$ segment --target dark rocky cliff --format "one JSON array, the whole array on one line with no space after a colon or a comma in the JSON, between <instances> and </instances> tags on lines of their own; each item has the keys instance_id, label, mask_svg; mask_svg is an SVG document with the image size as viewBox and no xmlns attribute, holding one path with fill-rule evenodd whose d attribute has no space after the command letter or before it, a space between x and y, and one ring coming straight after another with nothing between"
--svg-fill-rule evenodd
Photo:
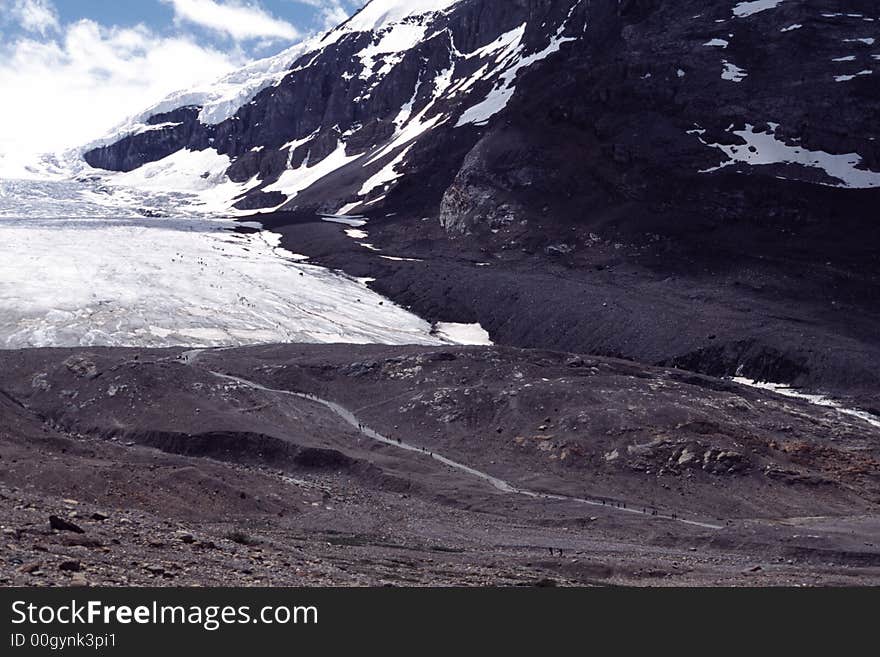
<instances>
[{"instance_id":1,"label":"dark rocky cliff","mask_svg":"<svg viewBox=\"0 0 880 657\"><path fill-rule=\"evenodd\" d=\"M177 149L214 149L231 157L230 178L251 185L236 207L289 211L266 219L303 253L302 217L342 208L371 216L371 242L425 259L426 265L369 261L363 248L318 250L325 263L376 278L378 289L429 317L481 322L500 343L610 354L712 372L862 388L880 385L878 266L880 187L880 85L878 81L880 14L871 0L782 0L778 3L725 0L462 0L445 11L407 18L403 25L420 35L408 48L380 53L396 27L328 34L327 45L292 63L291 73L218 126L201 125L190 108L180 109L171 128L143 133L85 155L90 164L118 171L160 159Z\"/></svg>"},{"instance_id":2,"label":"dark rocky cliff","mask_svg":"<svg viewBox=\"0 0 880 657\"><path fill-rule=\"evenodd\" d=\"M85 155L92 166L125 172L179 150L213 148L233 159L228 175L237 182L254 181L248 206L286 170L315 166L344 144L346 156L365 155L347 166L331 169L309 189L301 190L285 209L356 201L363 182L412 145L396 170L430 179L435 193L423 197L452 232L468 232L510 221L511 209L545 205L560 192L589 201L652 199L661 204L690 202L720 218L753 212L755 177L832 185L848 182L812 162L808 152L857 155L855 168L880 169L877 113L880 89L872 72L877 60L875 6L869 1L786 0L754 14L746 5L759 3L589 0L461 0L449 12L407 18L404 25L425 32L409 50L375 55L395 26L328 39L331 45L302 56L278 85L265 90L230 119L216 126L199 125L194 107L151 119L179 125L130 137ZM756 161L780 160L779 147L802 147L804 164L781 163L753 166L741 162L702 174L732 160L722 147L749 148L741 132L761 136L771 153L756 153ZM508 104L485 124L458 126L460 117L498 88L511 90ZM521 38L508 37L509 49L486 47L523 26ZM858 186L880 187L879 174ZM432 127L420 131L413 116ZM791 185L792 196L802 197L799 185ZM499 202L487 208L487 194ZM748 175L740 186L730 179ZM788 194L784 185L772 193Z\"/></svg>"}]
</instances>

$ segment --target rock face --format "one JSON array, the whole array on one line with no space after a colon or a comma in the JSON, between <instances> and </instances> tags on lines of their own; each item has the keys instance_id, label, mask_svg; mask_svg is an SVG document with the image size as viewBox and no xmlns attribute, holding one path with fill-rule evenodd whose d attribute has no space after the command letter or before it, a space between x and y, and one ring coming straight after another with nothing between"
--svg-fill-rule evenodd
<instances>
[{"instance_id":1,"label":"rock face","mask_svg":"<svg viewBox=\"0 0 880 657\"><path fill-rule=\"evenodd\" d=\"M199 123L201 107L185 107L148 118L147 128L84 154L88 164L100 168L123 172L158 161L181 149L212 150L233 160L227 174L234 182L252 182L238 208L276 207L286 199L285 209L372 199L384 195L388 186L403 174L429 168L446 174L437 180L432 200L438 203L446 186L490 118L501 112L515 89L515 74L554 55L561 46L573 40L587 19L583 3L536 1L508 3L440 0L416 4L417 9L405 9L410 3L374 0L359 15L330 33L293 63L287 74L228 119L218 124Z\"/></svg>"},{"instance_id":2,"label":"rock face","mask_svg":"<svg viewBox=\"0 0 880 657\"><path fill-rule=\"evenodd\" d=\"M157 162L180 149L215 152L239 196L227 200L240 211L284 210L269 221L298 249L330 266L377 279L374 288L431 320L479 321L497 343L619 356L727 376L734 374L816 387L876 389L880 360L877 287L880 189L880 85L876 84L880 16L870 0L781 0L777 2L618 0L374 0L350 21L293 54L287 69L223 121L206 120L206 107L186 102L148 118L146 127L86 154L88 163L120 172ZM308 252L299 223L317 211L369 215L371 242L426 264L380 263L378 255L335 245L321 253Z\"/></svg>"},{"instance_id":3,"label":"rock face","mask_svg":"<svg viewBox=\"0 0 880 657\"><path fill-rule=\"evenodd\" d=\"M206 147L204 132L198 118L201 107L186 106L166 113L156 114L147 119L147 125L152 128L135 135L127 136L111 145L97 148L88 152L84 156L88 164L96 168L126 172L134 170L148 162L160 160L184 148L200 151Z\"/></svg>"},{"instance_id":4,"label":"rock face","mask_svg":"<svg viewBox=\"0 0 880 657\"><path fill-rule=\"evenodd\" d=\"M324 207L382 199L387 207L413 198L407 177L420 180L422 210L435 210L451 233L496 230L546 206L648 202L661 210L669 204L711 215L718 222L766 211L768 194L788 212L811 213L801 183L839 188L880 188L880 148L874 107L880 96L874 77L877 8L865 0L832 3L784 0L777 3L696 2L547 0L467 0L418 3L411 9L396 0L377 0L290 63L290 70L225 121L210 125L200 122L201 107L186 106L148 118L148 129L84 154L89 165L125 172L183 150L213 150L230 158L229 178L250 184L238 207Z\"/></svg>"}]
</instances>

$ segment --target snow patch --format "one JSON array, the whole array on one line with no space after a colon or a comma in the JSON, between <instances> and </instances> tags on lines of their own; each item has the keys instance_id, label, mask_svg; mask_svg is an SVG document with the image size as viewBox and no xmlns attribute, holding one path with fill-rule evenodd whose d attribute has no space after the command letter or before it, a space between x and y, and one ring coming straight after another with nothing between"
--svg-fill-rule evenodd
<instances>
[{"instance_id":1,"label":"snow patch","mask_svg":"<svg viewBox=\"0 0 880 657\"><path fill-rule=\"evenodd\" d=\"M498 57L503 60L500 67L505 69L496 85L484 100L466 110L459 119L455 127L459 127L470 124L479 126L484 125L494 116L505 109L515 93L516 78L520 72L558 52L565 43L576 41L575 37L563 37L569 21L566 21L557 31L549 43L543 50L526 56L522 55L522 41L525 34L526 24L504 35L502 43L506 44ZM494 71L485 77L494 76Z\"/></svg>"},{"instance_id":2,"label":"snow patch","mask_svg":"<svg viewBox=\"0 0 880 657\"><path fill-rule=\"evenodd\" d=\"M789 386L782 384L756 381L741 377L736 377L732 380L739 384L773 392L788 397L805 401L818 406L832 409L841 414L859 419L876 428L880 428L880 417L864 411L846 408L838 402L823 395L803 393Z\"/></svg>"},{"instance_id":3,"label":"snow patch","mask_svg":"<svg viewBox=\"0 0 880 657\"><path fill-rule=\"evenodd\" d=\"M359 228L364 226L368 223L364 217L341 215L324 215L320 218L326 222L339 224L349 226L355 228Z\"/></svg>"},{"instance_id":4,"label":"snow patch","mask_svg":"<svg viewBox=\"0 0 880 657\"><path fill-rule=\"evenodd\" d=\"M747 124L746 129L732 132L746 141L746 145L709 144L704 140L699 130L691 132L699 136L701 142L710 147L720 149L731 159L718 166L700 173L709 173L737 163L743 163L754 166L776 164L792 164L821 169L830 177L839 180L839 184L829 186L858 189L880 187L880 173L857 167L862 164L863 158L856 153L846 154L831 154L821 151L811 151L799 146L790 146L776 137L775 132L778 126L772 125L769 132L756 132L753 125Z\"/></svg>"},{"instance_id":5,"label":"snow patch","mask_svg":"<svg viewBox=\"0 0 880 657\"><path fill-rule=\"evenodd\" d=\"M400 178L403 174L396 170L403 162L414 144L410 144L399 153L395 158L379 171L365 182L360 190L358 195L362 197L366 196L375 190L381 187L386 187Z\"/></svg>"},{"instance_id":6,"label":"snow patch","mask_svg":"<svg viewBox=\"0 0 880 657\"><path fill-rule=\"evenodd\" d=\"M225 174L232 163L228 155L221 155L214 149L195 151L184 149L161 160L147 164L130 172L107 175L109 180L115 185L156 193L178 192L192 195L193 200L185 204L195 209L208 213L225 213L237 198L255 184L256 180L245 183L234 183Z\"/></svg>"},{"instance_id":7,"label":"snow patch","mask_svg":"<svg viewBox=\"0 0 880 657\"><path fill-rule=\"evenodd\" d=\"M845 82L850 81L859 77L873 75L873 70L863 70L855 74L847 75L841 75L835 76L835 82Z\"/></svg>"},{"instance_id":8,"label":"snow patch","mask_svg":"<svg viewBox=\"0 0 880 657\"><path fill-rule=\"evenodd\" d=\"M741 18L750 16L766 10L775 8L785 0L755 0L747 2L741 2L733 8L733 13L736 17Z\"/></svg>"},{"instance_id":9,"label":"snow patch","mask_svg":"<svg viewBox=\"0 0 880 657\"><path fill-rule=\"evenodd\" d=\"M288 197L286 202L294 198L300 193L330 174L361 157L361 154L351 155L346 155L346 144L340 140L332 153L316 164L312 165L307 161L297 168L284 171L276 182L264 188L266 192L278 191L284 194Z\"/></svg>"},{"instance_id":10,"label":"snow patch","mask_svg":"<svg viewBox=\"0 0 880 657\"><path fill-rule=\"evenodd\" d=\"M446 341L457 344L465 345L484 346L494 346L489 333L479 324L469 324L440 322L435 325L435 335Z\"/></svg>"},{"instance_id":11,"label":"snow patch","mask_svg":"<svg viewBox=\"0 0 880 657\"><path fill-rule=\"evenodd\" d=\"M407 18L446 11L461 0L372 0L348 21L329 33L332 35L337 32L367 32L376 31L390 24L400 22Z\"/></svg>"},{"instance_id":12,"label":"snow patch","mask_svg":"<svg viewBox=\"0 0 880 657\"><path fill-rule=\"evenodd\" d=\"M399 62L405 53L423 40L428 29L428 25L407 23L398 23L387 28L375 38L375 43L364 49L358 54L362 67L360 78L367 81L375 75L380 79L389 73ZM381 67L376 69L379 60L383 61Z\"/></svg>"},{"instance_id":13,"label":"snow patch","mask_svg":"<svg viewBox=\"0 0 880 657\"><path fill-rule=\"evenodd\" d=\"M721 75L722 79L738 83L742 82L748 75L748 74L745 70L726 60L722 61L724 68Z\"/></svg>"}]
</instances>

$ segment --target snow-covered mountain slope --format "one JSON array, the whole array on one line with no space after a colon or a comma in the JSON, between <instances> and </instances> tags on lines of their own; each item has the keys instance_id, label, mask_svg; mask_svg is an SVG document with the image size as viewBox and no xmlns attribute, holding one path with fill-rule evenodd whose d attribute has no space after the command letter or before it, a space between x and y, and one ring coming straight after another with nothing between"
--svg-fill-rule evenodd
<instances>
[{"instance_id":1,"label":"snow-covered mountain slope","mask_svg":"<svg viewBox=\"0 0 880 657\"><path fill-rule=\"evenodd\" d=\"M95 143L84 146L84 151L118 141L122 137L174 127L173 122L155 124L148 121L151 117L173 111L183 107L200 107L199 121L207 125L215 125L229 119L245 104L249 102L263 89L277 83L289 72L292 62L316 47L315 39L294 46L275 56L254 62L237 71L233 72L214 82L198 88L184 90L174 93L143 112L109 131L108 136Z\"/></svg>"},{"instance_id":2,"label":"snow-covered mountain slope","mask_svg":"<svg viewBox=\"0 0 880 657\"><path fill-rule=\"evenodd\" d=\"M372 0L351 18L340 26L328 34L328 39L334 39L341 34L361 32L375 32L380 31L389 26L423 16L445 11L462 0ZM417 23L424 24L424 22L416 20Z\"/></svg>"},{"instance_id":3,"label":"snow-covered mountain slope","mask_svg":"<svg viewBox=\"0 0 880 657\"><path fill-rule=\"evenodd\" d=\"M199 152L211 172L226 163L230 185L224 198L242 210L297 207L315 196L303 194L346 172L347 184L334 183L333 195L324 195L320 204L325 210L351 209L381 198L401 176L411 150L437 128L481 127L502 110L515 94L517 76L584 34L584 15L576 16L582 2L542 3L540 24L529 6L504 7L471 0L421 0L417 2L373 0L346 23L310 43L227 79L212 94L201 90L178 94L136 118L85 153L85 160L94 168L125 172L156 163L161 170L176 171L178 162L193 160L181 151ZM286 71L279 70L278 64L286 58L293 60ZM471 25L488 7L491 16ZM191 178L193 173L184 167L178 178ZM246 102L230 117L231 109L240 101Z\"/></svg>"},{"instance_id":4,"label":"snow-covered mountain slope","mask_svg":"<svg viewBox=\"0 0 880 657\"><path fill-rule=\"evenodd\" d=\"M873 81L879 20L874 4L863 1L784 0L779 2L685 1L672 4L648 0L519 0L510 3L491 0L373 0L346 23L302 46L229 77L214 88L177 94L140 116L84 156L93 168L126 172L159 162L155 169L174 173L182 161L179 178L192 179L189 152L197 152L219 188L206 207L235 207L242 211L306 207L362 212L382 206L412 173L429 183L425 198L445 212L474 212L462 205L461 191L473 166L462 168L468 153L531 105L555 106L560 124L593 124L607 162L590 162L593 168L665 168L682 179L734 173L846 188L880 188L877 130L864 104L877 96Z\"/></svg>"}]
</instances>

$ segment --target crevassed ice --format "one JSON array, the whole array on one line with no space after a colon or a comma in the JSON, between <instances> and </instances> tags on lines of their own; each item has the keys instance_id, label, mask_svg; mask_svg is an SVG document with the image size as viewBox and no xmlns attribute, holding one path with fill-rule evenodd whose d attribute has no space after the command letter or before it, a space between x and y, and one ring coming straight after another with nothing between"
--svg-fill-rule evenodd
<instances>
[{"instance_id":1,"label":"crevassed ice","mask_svg":"<svg viewBox=\"0 0 880 657\"><path fill-rule=\"evenodd\" d=\"M304 265L278 251L272 240L260 233L245 235L230 232L230 225L206 220L2 220L0 229L0 348L59 346L215 346L278 342L433 344L443 341L431 336L431 326L353 280L321 268Z\"/></svg>"},{"instance_id":2,"label":"crevassed ice","mask_svg":"<svg viewBox=\"0 0 880 657\"><path fill-rule=\"evenodd\" d=\"M140 197L133 198L127 217L124 205L114 201L107 207L84 198L84 185L73 182L1 181L0 196L0 348L64 346L218 346L276 342L423 344L457 343L462 336L434 335L432 325L376 294L358 280L302 262L303 258L280 247L280 236L267 231L239 233L234 222L206 217L151 218L131 216ZM71 211L93 211L98 215L73 217ZM89 190L89 194L113 196L113 190ZM32 215L24 219L13 216L15 211Z\"/></svg>"},{"instance_id":3,"label":"crevassed ice","mask_svg":"<svg viewBox=\"0 0 880 657\"><path fill-rule=\"evenodd\" d=\"M294 62L303 55L319 47L319 39L312 39L296 45L274 56L251 63L208 84L176 92L110 130L106 136L76 149L79 154L95 148L109 145L141 129L150 117L188 106L202 107L198 120L207 125L219 124L235 115L240 108L252 100L260 91L278 82L289 73Z\"/></svg>"}]
</instances>

